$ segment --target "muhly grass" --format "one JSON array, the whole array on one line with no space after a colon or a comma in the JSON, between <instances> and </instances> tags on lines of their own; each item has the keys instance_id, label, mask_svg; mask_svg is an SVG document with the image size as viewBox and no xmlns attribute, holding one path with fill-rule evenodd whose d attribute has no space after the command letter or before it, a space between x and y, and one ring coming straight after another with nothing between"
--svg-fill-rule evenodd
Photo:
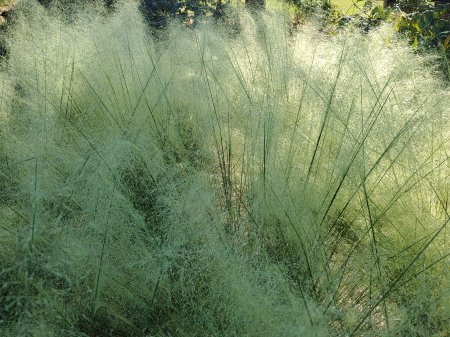
<instances>
[{"instance_id":1,"label":"muhly grass","mask_svg":"<svg viewBox=\"0 0 450 337\"><path fill-rule=\"evenodd\" d=\"M9 41L10 57L1 75L0 148L0 336L447 336L450 324L449 261L449 93L436 76L427 59L413 54L386 26L367 34L348 32L326 37L309 24L293 32L283 14L267 12L255 20L244 11L233 29L206 22L193 29L174 24L157 40L148 31L134 5L124 5L110 18L92 7L70 23L45 13L37 4L27 2L15 23Z\"/></svg>"}]
</instances>

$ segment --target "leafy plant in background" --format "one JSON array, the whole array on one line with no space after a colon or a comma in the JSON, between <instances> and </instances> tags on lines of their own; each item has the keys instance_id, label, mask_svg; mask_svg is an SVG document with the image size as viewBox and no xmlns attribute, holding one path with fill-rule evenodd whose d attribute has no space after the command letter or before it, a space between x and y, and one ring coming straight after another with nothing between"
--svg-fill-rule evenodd
<instances>
[{"instance_id":1,"label":"leafy plant in background","mask_svg":"<svg viewBox=\"0 0 450 337\"><path fill-rule=\"evenodd\" d=\"M441 56L442 64L442 68L449 80L450 78L450 68L449 64L450 52L450 4L436 3L425 3L422 1L399 1L395 7L384 7L375 1L358 0L353 5L359 10L354 14L346 14L336 9L332 9L329 14L328 19L329 25L327 30L335 33L338 30L352 25L361 28L364 32L368 32L375 27L377 27L384 22L393 22L395 30L407 38L413 47L420 51L438 51ZM362 7L358 6L362 3Z\"/></svg>"},{"instance_id":2,"label":"leafy plant in background","mask_svg":"<svg viewBox=\"0 0 450 337\"><path fill-rule=\"evenodd\" d=\"M170 18L177 18L186 23L191 24L196 22L195 19L201 16L206 16L223 17L225 9L229 4L231 0L141 0L140 9L149 25L154 28L158 29L165 28Z\"/></svg>"},{"instance_id":3,"label":"leafy plant in background","mask_svg":"<svg viewBox=\"0 0 450 337\"><path fill-rule=\"evenodd\" d=\"M301 12L308 14L315 12L318 10L327 10L331 9L332 5L330 0L289 0L288 2Z\"/></svg>"},{"instance_id":4,"label":"leafy plant in background","mask_svg":"<svg viewBox=\"0 0 450 337\"><path fill-rule=\"evenodd\" d=\"M450 26L450 4L442 4L435 6L430 4L419 7L415 12L408 14L404 13L397 18L395 25L397 31L403 33L411 39L411 42L415 47L422 46L426 48L435 47L442 43L447 50L449 46Z\"/></svg>"},{"instance_id":5,"label":"leafy plant in background","mask_svg":"<svg viewBox=\"0 0 450 337\"><path fill-rule=\"evenodd\" d=\"M330 16L334 11L334 7L330 0L286 0L286 3L292 7L294 13L292 23L293 21L293 27L298 27L302 25L309 17L314 16L320 16L324 18L324 22L328 22Z\"/></svg>"},{"instance_id":6,"label":"leafy plant in background","mask_svg":"<svg viewBox=\"0 0 450 337\"><path fill-rule=\"evenodd\" d=\"M369 0L370 1L359 0L353 3L357 10L355 14L345 14L340 11L335 10L330 17L332 24L341 28L346 27L352 24L364 30L362 31L368 32L373 28L378 26L382 23L392 21L395 15L395 11L390 7L385 8L375 1Z\"/></svg>"},{"instance_id":7,"label":"leafy plant in background","mask_svg":"<svg viewBox=\"0 0 450 337\"><path fill-rule=\"evenodd\" d=\"M416 12L420 7L425 5L430 2L427 0L397 0L395 5L402 11L408 13Z\"/></svg>"},{"instance_id":8,"label":"leafy plant in background","mask_svg":"<svg viewBox=\"0 0 450 337\"><path fill-rule=\"evenodd\" d=\"M411 44L421 50L425 50L436 49L442 52L444 68L450 79L449 59L450 55L450 4L428 4L420 6L415 12L409 14L403 13L396 18L395 25L396 30L408 38Z\"/></svg>"}]
</instances>

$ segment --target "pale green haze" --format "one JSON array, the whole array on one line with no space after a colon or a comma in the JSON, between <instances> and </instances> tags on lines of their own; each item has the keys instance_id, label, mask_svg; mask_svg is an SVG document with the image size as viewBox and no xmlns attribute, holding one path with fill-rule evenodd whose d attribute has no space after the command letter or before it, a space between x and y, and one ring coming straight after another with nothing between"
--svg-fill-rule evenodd
<instances>
[{"instance_id":1,"label":"pale green haze","mask_svg":"<svg viewBox=\"0 0 450 337\"><path fill-rule=\"evenodd\" d=\"M419 56L395 36L393 29L385 25L366 34L351 30L325 36L311 21L294 32L284 14L271 10L254 18L244 11L233 14L234 26L206 21L191 29L173 22L166 32L150 33L134 2L125 2L110 16L93 7L62 21L55 10L49 14L31 0L19 5L14 26L10 31L8 59L3 61L0 78L0 336L73 337L187 337L432 336L445 337L450 335L450 259L449 226L450 168L450 93L432 65L432 56Z\"/></svg>"}]
</instances>

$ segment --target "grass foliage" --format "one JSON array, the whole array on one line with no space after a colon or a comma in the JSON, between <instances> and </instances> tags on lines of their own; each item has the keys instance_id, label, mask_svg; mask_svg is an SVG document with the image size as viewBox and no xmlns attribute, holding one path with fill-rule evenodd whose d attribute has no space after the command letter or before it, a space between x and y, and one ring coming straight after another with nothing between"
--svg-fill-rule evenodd
<instances>
[{"instance_id":1,"label":"grass foliage","mask_svg":"<svg viewBox=\"0 0 450 337\"><path fill-rule=\"evenodd\" d=\"M123 4L111 18L90 7L72 23L47 13L36 3L26 2L11 32L8 63L0 74L0 247L0 336L434 336L448 336L450 323L449 260L450 124L449 93L427 65L427 59L413 54L409 48L397 40L390 28L383 27L368 34L346 32L334 37L324 36L310 24L293 33L285 16L278 13L264 13L256 20L243 11L239 17L239 31L206 22L192 30L174 23L158 41L149 34L135 4Z\"/></svg>"}]
</instances>

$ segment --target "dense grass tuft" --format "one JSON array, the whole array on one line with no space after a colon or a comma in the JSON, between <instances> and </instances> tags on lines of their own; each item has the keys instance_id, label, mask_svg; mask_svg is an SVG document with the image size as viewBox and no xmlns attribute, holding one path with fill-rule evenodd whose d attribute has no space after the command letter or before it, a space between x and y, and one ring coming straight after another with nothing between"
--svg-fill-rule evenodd
<instances>
[{"instance_id":1,"label":"dense grass tuft","mask_svg":"<svg viewBox=\"0 0 450 337\"><path fill-rule=\"evenodd\" d=\"M30 2L21 8L9 41L10 58L0 75L0 245L0 336L447 336L450 324L449 261L449 178L450 96L424 58L413 54L386 26L365 35L349 31L333 37L321 35L311 23L292 33L286 16L270 11L256 20L246 12L239 13L239 31L208 22L200 23L195 29L172 24L164 36L156 40L145 25L136 4L121 4L116 14L106 18L101 10L90 8L72 20L45 12L38 4Z\"/></svg>"}]
</instances>

